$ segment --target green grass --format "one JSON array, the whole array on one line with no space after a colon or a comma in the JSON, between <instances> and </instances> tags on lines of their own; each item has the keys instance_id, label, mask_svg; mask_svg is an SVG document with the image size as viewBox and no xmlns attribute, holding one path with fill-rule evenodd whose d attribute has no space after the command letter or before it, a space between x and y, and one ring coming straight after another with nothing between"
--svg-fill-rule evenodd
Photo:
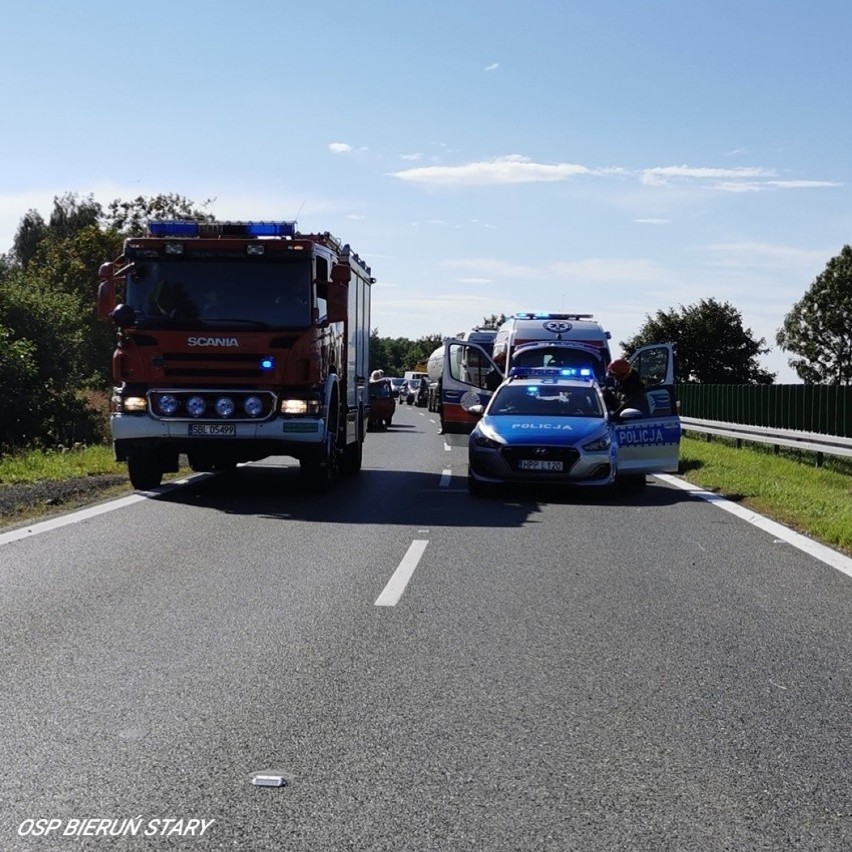
<instances>
[{"instance_id":1,"label":"green grass","mask_svg":"<svg viewBox=\"0 0 852 852\"><path fill-rule=\"evenodd\" d=\"M852 460L826 456L823 468L816 468L814 454L794 451L774 453L771 446L751 443L738 449L733 442L715 438L711 441L685 435L681 447L681 474L689 481L727 497L811 537L852 555Z\"/></svg>"},{"instance_id":2,"label":"green grass","mask_svg":"<svg viewBox=\"0 0 852 852\"><path fill-rule=\"evenodd\" d=\"M61 451L35 450L13 456L0 456L0 485L54 481L101 474L126 474L125 464L115 462L112 445L97 445Z\"/></svg>"}]
</instances>

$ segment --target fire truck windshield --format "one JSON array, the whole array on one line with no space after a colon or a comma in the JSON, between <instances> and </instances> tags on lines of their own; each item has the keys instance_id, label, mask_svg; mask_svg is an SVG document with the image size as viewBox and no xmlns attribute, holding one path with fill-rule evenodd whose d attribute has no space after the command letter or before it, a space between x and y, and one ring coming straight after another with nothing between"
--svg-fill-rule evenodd
<instances>
[{"instance_id":1,"label":"fire truck windshield","mask_svg":"<svg viewBox=\"0 0 852 852\"><path fill-rule=\"evenodd\" d=\"M215 259L159 259L137 259L127 277L124 302L135 311L137 327L225 327L229 325L245 325L267 328L306 328L312 323L311 261L293 262L262 261L247 263L243 260Z\"/></svg>"}]
</instances>

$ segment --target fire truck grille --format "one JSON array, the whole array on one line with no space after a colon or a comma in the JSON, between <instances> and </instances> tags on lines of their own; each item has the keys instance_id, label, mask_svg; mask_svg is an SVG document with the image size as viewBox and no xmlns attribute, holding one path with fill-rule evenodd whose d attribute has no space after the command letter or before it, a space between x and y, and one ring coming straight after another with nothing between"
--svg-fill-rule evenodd
<instances>
[{"instance_id":1,"label":"fire truck grille","mask_svg":"<svg viewBox=\"0 0 852 852\"><path fill-rule=\"evenodd\" d=\"M164 353L153 365L163 370L163 375L170 378L220 378L261 379L269 374L260 367L260 359L257 354L219 353L207 353L203 356L183 353Z\"/></svg>"}]
</instances>

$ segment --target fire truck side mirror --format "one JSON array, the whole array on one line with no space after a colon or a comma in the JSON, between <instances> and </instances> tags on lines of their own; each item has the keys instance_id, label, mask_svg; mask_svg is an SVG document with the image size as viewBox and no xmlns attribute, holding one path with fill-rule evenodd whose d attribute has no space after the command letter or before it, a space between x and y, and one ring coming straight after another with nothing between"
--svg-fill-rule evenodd
<instances>
[{"instance_id":1,"label":"fire truck side mirror","mask_svg":"<svg viewBox=\"0 0 852 852\"><path fill-rule=\"evenodd\" d=\"M114 263L105 263L100 266L98 276L99 280L97 300L97 312L99 317L104 318L109 318L116 306L116 292L114 274Z\"/></svg>"},{"instance_id":2,"label":"fire truck side mirror","mask_svg":"<svg viewBox=\"0 0 852 852\"><path fill-rule=\"evenodd\" d=\"M122 304L116 307L114 311L110 315L117 327L122 329L135 325L135 312L133 308L128 305Z\"/></svg>"},{"instance_id":3,"label":"fire truck side mirror","mask_svg":"<svg viewBox=\"0 0 852 852\"><path fill-rule=\"evenodd\" d=\"M328 320L330 323L346 321L348 314L348 286L334 281L328 285L328 298L327 302L328 310Z\"/></svg>"},{"instance_id":4,"label":"fire truck side mirror","mask_svg":"<svg viewBox=\"0 0 852 852\"><path fill-rule=\"evenodd\" d=\"M343 264L336 264L332 267L331 278L332 282L337 284L348 285L350 278L350 271L349 267Z\"/></svg>"}]
</instances>

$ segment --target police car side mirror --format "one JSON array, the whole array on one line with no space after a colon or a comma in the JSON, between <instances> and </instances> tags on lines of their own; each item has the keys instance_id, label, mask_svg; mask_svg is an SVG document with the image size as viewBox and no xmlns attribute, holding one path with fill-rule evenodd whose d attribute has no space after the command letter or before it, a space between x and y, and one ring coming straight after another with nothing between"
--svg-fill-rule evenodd
<instances>
[{"instance_id":1,"label":"police car side mirror","mask_svg":"<svg viewBox=\"0 0 852 852\"><path fill-rule=\"evenodd\" d=\"M477 418L482 416L484 412L484 406L481 404L475 404L467 409L467 412Z\"/></svg>"},{"instance_id":2,"label":"police car side mirror","mask_svg":"<svg viewBox=\"0 0 852 852\"><path fill-rule=\"evenodd\" d=\"M624 420L629 420L641 418L645 415L639 410L634 408L627 408L620 412L619 419Z\"/></svg>"}]
</instances>

